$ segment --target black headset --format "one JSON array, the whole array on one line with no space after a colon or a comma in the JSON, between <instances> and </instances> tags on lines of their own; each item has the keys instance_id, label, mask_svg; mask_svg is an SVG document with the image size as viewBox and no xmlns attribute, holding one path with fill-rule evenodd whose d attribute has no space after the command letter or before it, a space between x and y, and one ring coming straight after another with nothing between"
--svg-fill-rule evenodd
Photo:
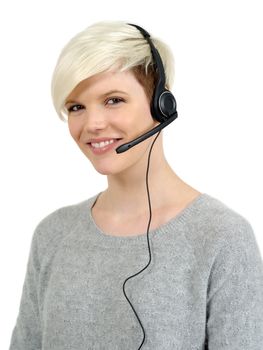
<instances>
[{"instance_id":1,"label":"black headset","mask_svg":"<svg viewBox=\"0 0 263 350\"><path fill-rule=\"evenodd\" d=\"M153 118L160 122L156 127L133 140L120 146L116 150L117 153L121 153L126 151L130 148L143 141L158 132L159 132L152 143L148 157L146 176L146 182L150 216L147 229L147 240L149 252L149 261L145 267L133 275L126 278L123 284L123 292L125 297L129 303L143 331L143 339L138 349L139 350L142 348L146 337L144 328L140 319L134 307L128 297L125 291L125 285L128 280L143 272L151 263L151 252L149 240L149 231L152 214L150 196L148 184L148 178L150 159L152 148L162 129L165 127L177 118L176 101L172 93L165 88L165 74L163 64L159 53L151 41L149 33L137 25L129 24L130 25L136 27L143 35L150 45L155 68L158 74L158 80L155 87L151 104L151 113Z\"/></svg>"},{"instance_id":2,"label":"black headset","mask_svg":"<svg viewBox=\"0 0 263 350\"><path fill-rule=\"evenodd\" d=\"M178 117L176 108L177 106L176 101L174 95L170 91L165 88L165 83L166 81L164 67L160 55L158 51L153 44L150 38L150 34L145 30L141 27L137 25L128 23L128 24L137 28L142 34L149 44L151 49L152 56L156 71L158 74L158 80L155 87L151 104L151 111L152 117L161 123L154 128L140 136L135 139L116 148L116 152L120 153L124 152L153 135L165 127Z\"/></svg>"}]
</instances>

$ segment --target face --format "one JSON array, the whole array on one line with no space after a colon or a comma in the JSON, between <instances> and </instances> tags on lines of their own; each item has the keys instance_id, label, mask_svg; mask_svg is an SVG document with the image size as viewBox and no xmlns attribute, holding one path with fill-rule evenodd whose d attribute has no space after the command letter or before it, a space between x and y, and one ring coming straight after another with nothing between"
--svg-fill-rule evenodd
<instances>
[{"instance_id":1,"label":"face","mask_svg":"<svg viewBox=\"0 0 263 350\"><path fill-rule=\"evenodd\" d=\"M143 88L137 80L131 71L121 72L110 71L101 73L82 81L71 93L67 98L65 105L68 111L68 126L71 135L81 150L91 162L96 170L100 173L106 175L123 173L134 167L138 169L142 166L145 170L145 158L149 155L147 151L153 140L153 136L130 149L126 152L117 154L115 150L120 145L132 140L159 124L151 115L149 102Z\"/></svg>"}]
</instances>

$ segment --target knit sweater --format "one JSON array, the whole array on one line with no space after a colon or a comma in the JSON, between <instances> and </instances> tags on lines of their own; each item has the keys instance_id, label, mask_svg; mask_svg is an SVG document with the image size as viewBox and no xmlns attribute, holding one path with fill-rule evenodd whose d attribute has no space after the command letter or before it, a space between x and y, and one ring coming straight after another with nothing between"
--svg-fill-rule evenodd
<instances>
[{"instance_id":1,"label":"knit sweater","mask_svg":"<svg viewBox=\"0 0 263 350\"><path fill-rule=\"evenodd\" d=\"M141 273L127 281L125 291L143 325L146 336L141 350L263 350L263 268L262 259L251 224L241 215L217 199L203 192L176 216L149 233L152 258L149 266ZM91 208L98 195L76 204L62 207L43 218L37 226L33 234L18 316L11 337L10 350L138 350L143 338L142 329L131 307L123 294L123 283L127 277L135 274L149 263L149 253L146 233L130 236L116 236L105 233L96 224L92 216Z\"/></svg>"}]
</instances>

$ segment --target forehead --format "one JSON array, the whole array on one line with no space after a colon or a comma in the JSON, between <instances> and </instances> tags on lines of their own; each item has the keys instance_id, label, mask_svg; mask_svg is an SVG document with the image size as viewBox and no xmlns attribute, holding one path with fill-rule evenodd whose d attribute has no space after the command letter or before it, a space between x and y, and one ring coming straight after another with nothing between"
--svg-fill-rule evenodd
<instances>
[{"instance_id":1,"label":"forehead","mask_svg":"<svg viewBox=\"0 0 263 350\"><path fill-rule=\"evenodd\" d=\"M88 96L92 98L107 92L111 90L120 90L124 91L128 94L131 94L143 88L141 86L135 77L132 71L129 70L124 72L116 71L109 71L100 73L81 81L73 90L67 98L65 103L70 100L73 100L81 97Z\"/></svg>"}]
</instances>

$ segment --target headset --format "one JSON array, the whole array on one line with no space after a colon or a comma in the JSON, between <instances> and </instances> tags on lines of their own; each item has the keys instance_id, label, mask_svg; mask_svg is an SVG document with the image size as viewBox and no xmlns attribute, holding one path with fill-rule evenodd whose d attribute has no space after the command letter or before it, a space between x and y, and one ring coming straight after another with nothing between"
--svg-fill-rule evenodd
<instances>
[{"instance_id":1,"label":"headset","mask_svg":"<svg viewBox=\"0 0 263 350\"><path fill-rule=\"evenodd\" d=\"M165 88L165 80L166 82L164 67L159 53L153 44L150 38L150 34L140 26L129 23L127 24L137 28L150 45L153 61L156 71L158 74L158 79L154 91L151 103L151 114L154 119L160 122L160 124L135 139L116 148L116 153L122 153L128 150L132 147L145 140L158 132L151 146L148 157L146 176L146 183L150 216L147 231L147 238L149 254L149 262L145 267L135 274L126 279L123 284L123 291L125 298L126 298L135 314L143 332L143 339L138 349L139 350L141 349L145 340L145 330L134 308L126 294L125 289L125 285L128 280L136 276L146 269L150 265L151 259L151 253L149 241L149 229L152 215L148 181L149 165L151 152L154 144L162 129L168 125L177 118L178 114L176 110L177 106L175 98L171 92Z\"/></svg>"},{"instance_id":2,"label":"headset","mask_svg":"<svg viewBox=\"0 0 263 350\"><path fill-rule=\"evenodd\" d=\"M178 114L176 109L177 107L176 101L174 95L170 91L165 88L165 83L166 81L164 67L160 55L158 51L153 44L150 38L150 34L145 30L141 27L137 25L128 23L130 25L135 27L139 30L150 45L152 55L155 68L158 74L158 80L155 87L151 104L151 114L154 119L161 123L154 128L140 136L135 139L116 148L116 153L121 153L126 151L132 147L145 140L156 133L161 130L168 125L177 118Z\"/></svg>"}]
</instances>

